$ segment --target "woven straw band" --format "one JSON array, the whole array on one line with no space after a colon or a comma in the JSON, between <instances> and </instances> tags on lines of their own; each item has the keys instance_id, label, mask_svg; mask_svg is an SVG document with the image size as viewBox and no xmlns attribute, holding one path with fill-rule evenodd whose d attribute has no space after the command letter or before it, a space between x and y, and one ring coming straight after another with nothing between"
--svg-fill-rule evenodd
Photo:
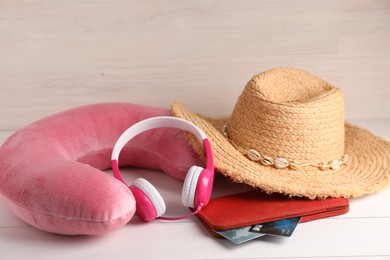
<instances>
[{"instance_id":1,"label":"woven straw band","mask_svg":"<svg viewBox=\"0 0 390 260\"><path fill-rule=\"evenodd\" d=\"M289 159L279 156L275 158L269 157L271 156L264 155L257 150L253 148L246 149L234 143L234 141L230 139L227 133L227 127L228 126L224 125L221 130L222 133L227 139L242 155L247 156L251 160L260 163L265 166L273 166L276 168L281 169L286 168L290 168L294 170L298 170L302 168L302 167L311 166L317 167L323 171L331 169L335 170L339 169L342 165L346 164L348 160L348 154L344 154L342 158L333 160L329 162L328 161L319 163L302 163L298 161L293 159Z\"/></svg>"},{"instance_id":2,"label":"woven straw band","mask_svg":"<svg viewBox=\"0 0 390 260\"><path fill-rule=\"evenodd\" d=\"M329 169L333 163L335 169L346 162L344 150L344 113L343 94L341 90L316 77L308 78L300 75L301 71L287 72L282 70L271 74L265 72L252 78L239 98L227 126L225 133L236 147L242 147L250 160L258 156L255 151L259 151L266 156L258 159L265 165L275 165L274 159L279 158L276 164L281 165L287 163L284 158L293 158L288 160L288 166L293 169L298 169L302 166L316 166L322 169ZM286 77L289 77L290 84L286 85Z\"/></svg>"}]
</instances>

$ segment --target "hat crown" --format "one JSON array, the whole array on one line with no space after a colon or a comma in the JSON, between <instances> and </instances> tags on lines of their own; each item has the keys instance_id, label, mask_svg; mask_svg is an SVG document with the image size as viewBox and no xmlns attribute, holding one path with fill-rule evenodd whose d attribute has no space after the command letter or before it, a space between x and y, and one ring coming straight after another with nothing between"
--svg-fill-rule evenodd
<instances>
[{"instance_id":1,"label":"hat crown","mask_svg":"<svg viewBox=\"0 0 390 260\"><path fill-rule=\"evenodd\" d=\"M334 87L325 81L305 71L289 68L278 68L264 72L253 77L247 84L242 94L238 99L230 120L227 125L227 131L230 139L236 144L245 149L255 149L263 155L286 158L304 163L323 162L341 158L344 154L344 103L342 90Z\"/></svg>"}]
</instances>

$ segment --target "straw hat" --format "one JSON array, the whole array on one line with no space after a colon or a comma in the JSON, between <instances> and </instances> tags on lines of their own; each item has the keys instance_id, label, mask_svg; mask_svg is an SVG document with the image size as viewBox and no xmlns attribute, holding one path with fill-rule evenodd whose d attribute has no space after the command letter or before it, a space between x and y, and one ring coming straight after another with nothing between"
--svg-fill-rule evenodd
<instances>
[{"instance_id":1,"label":"straw hat","mask_svg":"<svg viewBox=\"0 0 390 260\"><path fill-rule=\"evenodd\" d=\"M390 183L390 142L382 139L365 130L344 121L344 113L343 92L317 77L301 70L290 68L276 68L254 76L247 84L238 100L230 117L222 119L212 119L193 113L176 101L171 108L174 115L194 123L208 135L212 145L215 162L215 169L235 181L257 187L269 193L277 192L294 196L300 196L312 198L343 197L352 198L375 192ZM188 133L188 139L198 154L203 156L202 146Z\"/></svg>"}]
</instances>

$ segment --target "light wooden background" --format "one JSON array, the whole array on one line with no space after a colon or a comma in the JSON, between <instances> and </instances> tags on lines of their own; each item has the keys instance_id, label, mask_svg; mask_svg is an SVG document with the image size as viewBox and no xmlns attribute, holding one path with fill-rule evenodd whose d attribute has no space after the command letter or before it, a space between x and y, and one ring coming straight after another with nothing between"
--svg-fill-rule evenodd
<instances>
[{"instance_id":1,"label":"light wooden background","mask_svg":"<svg viewBox=\"0 0 390 260\"><path fill-rule=\"evenodd\" d=\"M229 115L246 82L256 73L278 66L293 66L307 70L345 90L347 119L390 118L390 1L322 0L318 1L304 0L293 1L287 0L272 1L246 0L222 1L145 0L141 1L129 0L0 0L0 130L13 130L49 114L83 104L120 101L169 107L174 99L178 99L195 111L212 116Z\"/></svg>"}]
</instances>

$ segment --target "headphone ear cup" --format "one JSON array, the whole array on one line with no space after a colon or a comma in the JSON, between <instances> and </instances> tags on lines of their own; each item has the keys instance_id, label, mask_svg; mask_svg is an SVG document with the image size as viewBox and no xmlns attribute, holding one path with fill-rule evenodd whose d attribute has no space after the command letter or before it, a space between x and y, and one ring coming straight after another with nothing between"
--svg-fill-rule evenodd
<instances>
[{"instance_id":1,"label":"headphone ear cup","mask_svg":"<svg viewBox=\"0 0 390 260\"><path fill-rule=\"evenodd\" d=\"M142 220L147 222L155 219L159 217L165 213L166 208L165 203L162 197L155 187L149 182L143 178L139 178L130 186L130 190L132 191L136 201L136 213Z\"/></svg>"},{"instance_id":2,"label":"headphone ear cup","mask_svg":"<svg viewBox=\"0 0 390 260\"><path fill-rule=\"evenodd\" d=\"M192 166L188 171L188 172L185 179L182 192L182 202L184 206L192 208L196 208L195 201L195 196L198 180L201 173L203 169L202 167L194 166Z\"/></svg>"}]
</instances>

